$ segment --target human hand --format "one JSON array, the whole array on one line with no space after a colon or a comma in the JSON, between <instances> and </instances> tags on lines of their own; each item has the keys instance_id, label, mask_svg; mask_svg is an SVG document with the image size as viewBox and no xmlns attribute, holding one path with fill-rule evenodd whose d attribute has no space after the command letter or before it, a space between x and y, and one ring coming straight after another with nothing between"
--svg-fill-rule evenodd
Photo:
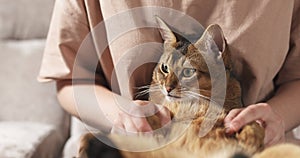
<instances>
[{"instance_id":1,"label":"human hand","mask_svg":"<svg viewBox=\"0 0 300 158\"><path fill-rule=\"evenodd\" d=\"M123 134L128 135L140 133L145 132L147 133L152 132L152 129L148 122L146 118L147 115L149 115L149 112L155 114L159 119L160 117L161 125L164 125L171 121L171 118L169 110L165 107L159 107L151 102L147 101L137 100L134 101L134 103L141 106L146 106L146 105L150 107L151 111L141 111L141 109L137 108L131 111L134 113L123 112L125 111L120 110L117 118L114 122L114 124L112 128L111 133Z\"/></svg>"},{"instance_id":2,"label":"human hand","mask_svg":"<svg viewBox=\"0 0 300 158\"><path fill-rule=\"evenodd\" d=\"M249 106L245 108L235 109L231 110L224 120L225 128L227 128L226 132L231 133L239 131L243 126L249 123L254 121L258 122L261 126L265 128L265 134L264 143L266 146L270 146L285 141L285 126L284 122L280 116L280 115L275 112L268 103L259 103L257 104L249 105Z\"/></svg>"}]
</instances>

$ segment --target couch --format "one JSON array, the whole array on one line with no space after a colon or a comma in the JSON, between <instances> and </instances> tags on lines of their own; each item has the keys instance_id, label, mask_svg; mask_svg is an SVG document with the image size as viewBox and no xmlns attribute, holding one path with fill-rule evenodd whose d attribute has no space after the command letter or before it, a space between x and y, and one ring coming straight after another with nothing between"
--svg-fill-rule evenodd
<instances>
[{"instance_id":1,"label":"couch","mask_svg":"<svg viewBox=\"0 0 300 158\"><path fill-rule=\"evenodd\" d=\"M70 123L69 117L58 104L55 91L56 91L54 83L41 84L36 81L40 66L47 33L53 8L54 0L0 0L0 68L1 75L0 80L0 137L0 158L56 158L60 157L65 143L69 136Z\"/></svg>"}]
</instances>

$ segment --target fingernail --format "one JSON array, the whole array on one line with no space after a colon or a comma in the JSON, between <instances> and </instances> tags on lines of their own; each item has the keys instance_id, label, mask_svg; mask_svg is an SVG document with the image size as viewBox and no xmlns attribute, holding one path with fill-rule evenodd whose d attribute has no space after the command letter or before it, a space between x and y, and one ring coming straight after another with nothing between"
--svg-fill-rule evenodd
<instances>
[{"instance_id":1,"label":"fingernail","mask_svg":"<svg viewBox=\"0 0 300 158\"><path fill-rule=\"evenodd\" d=\"M224 123L225 129L225 133L229 134L233 134L236 130L237 128L237 124L235 123L226 123L225 125Z\"/></svg>"},{"instance_id":2,"label":"fingernail","mask_svg":"<svg viewBox=\"0 0 300 158\"><path fill-rule=\"evenodd\" d=\"M239 125L237 123L233 122L232 124L231 122L230 128L234 130L235 131L237 131L239 129Z\"/></svg>"},{"instance_id":3,"label":"fingernail","mask_svg":"<svg viewBox=\"0 0 300 158\"><path fill-rule=\"evenodd\" d=\"M225 122L224 125L225 128L230 128L231 127L231 123L229 122Z\"/></svg>"},{"instance_id":4,"label":"fingernail","mask_svg":"<svg viewBox=\"0 0 300 158\"><path fill-rule=\"evenodd\" d=\"M230 131L230 126L231 126L229 122L228 123L224 123L225 131L226 133Z\"/></svg>"},{"instance_id":5,"label":"fingernail","mask_svg":"<svg viewBox=\"0 0 300 158\"><path fill-rule=\"evenodd\" d=\"M235 133L232 129L228 127L229 128L225 128L225 133L227 136L231 136Z\"/></svg>"}]
</instances>

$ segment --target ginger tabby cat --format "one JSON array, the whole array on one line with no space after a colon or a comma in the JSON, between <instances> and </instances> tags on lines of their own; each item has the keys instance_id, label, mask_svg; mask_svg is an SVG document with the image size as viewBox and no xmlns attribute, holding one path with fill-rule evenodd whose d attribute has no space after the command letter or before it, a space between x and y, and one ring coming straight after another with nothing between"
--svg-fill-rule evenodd
<instances>
[{"instance_id":1,"label":"ginger tabby cat","mask_svg":"<svg viewBox=\"0 0 300 158\"><path fill-rule=\"evenodd\" d=\"M157 17L157 21L161 35L164 40L164 51L156 67L153 72L152 82L148 89L140 93L149 93L149 100L153 102L167 107L170 111L172 118L171 124L167 128L162 128L156 115L146 117L148 121L154 131L154 136L125 136L113 134L105 135L100 133L96 134L87 134L82 137L78 157L83 158L114 157L139 158L179 158L183 157L212 158L243 158L249 157L266 158L270 156L267 150L260 153L263 149L264 129L255 122L253 122L243 127L242 130L231 135L226 134L223 121L226 115L231 109L242 107L240 84L235 78L232 72L233 66L231 62L229 51L226 48L226 43L220 26L216 25L210 25L196 42L192 43L188 40L171 30L169 26L161 19ZM153 147L153 150L136 152L132 151L123 151L112 148L98 140L94 135L111 143L120 149L125 146L142 147ZM213 101L212 97L212 90L213 83L218 88L222 83L218 82L218 77L224 77L226 80L226 93L217 90ZM209 71L221 64L225 68L224 72L214 76L214 81ZM224 106L219 106L219 103L222 99L222 93L226 94L225 96ZM200 136L202 128L210 129L208 133ZM205 121L214 123L211 127L206 127ZM280 151L281 147L275 147L275 151ZM299 151L288 148L299 154ZM212 115L208 114L214 112L218 114ZM295 157L295 154L288 157Z\"/></svg>"}]
</instances>

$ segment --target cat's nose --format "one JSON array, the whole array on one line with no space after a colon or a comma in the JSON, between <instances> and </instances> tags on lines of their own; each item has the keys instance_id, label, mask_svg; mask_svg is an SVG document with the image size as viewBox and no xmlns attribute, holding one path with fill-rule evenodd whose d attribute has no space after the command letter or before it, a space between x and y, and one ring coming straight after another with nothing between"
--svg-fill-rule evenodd
<instances>
[{"instance_id":1,"label":"cat's nose","mask_svg":"<svg viewBox=\"0 0 300 158\"><path fill-rule=\"evenodd\" d=\"M169 94L174 88L170 86L166 86L166 90Z\"/></svg>"}]
</instances>

